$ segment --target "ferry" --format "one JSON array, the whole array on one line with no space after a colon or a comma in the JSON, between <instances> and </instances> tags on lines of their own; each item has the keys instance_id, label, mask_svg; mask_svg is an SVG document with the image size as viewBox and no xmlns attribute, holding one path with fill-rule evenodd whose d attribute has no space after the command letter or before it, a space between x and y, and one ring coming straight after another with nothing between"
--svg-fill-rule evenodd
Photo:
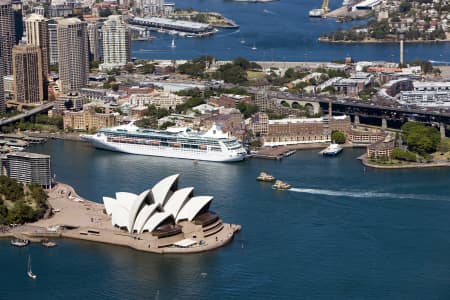
<instances>
[{"instance_id":1,"label":"ferry","mask_svg":"<svg viewBox=\"0 0 450 300\"><path fill-rule=\"evenodd\" d=\"M91 135L81 135L82 138L90 143L97 148L113 151L133 154L164 157L198 160L205 161L226 162L241 161L245 159L246 155L246 151L237 139L224 132L215 124L206 132L202 132L196 131L190 128L169 128L166 130L143 129L135 126L133 122L130 124L101 129L97 134Z\"/></svg>"},{"instance_id":2,"label":"ferry","mask_svg":"<svg viewBox=\"0 0 450 300\"><path fill-rule=\"evenodd\" d=\"M339 154L343 149L339 144L332 143L325 149L320 152L323 156L335 156Z\"/></svg>"},{"instance_id":3,"label":"ferry","mask_svg":"<svg viewBox=\"0 0 450 300\"><path fill-rule=\"evenodd\" d=\"M291 185L288 184L280 180L277 180L272 186L273 189L278 190L287 190L291 188Z\"/></svg>"},{"instance_id":4,"label":"ferry","mask_svg":"<svg viewBox=\"0 0 450 300\"><path fill-rule=\"evenodd\" d=\"M271 182L275 180L275 177L264 172L261 172L257 178L255 179L258 181Z\"/></svg>"}]
</instances>

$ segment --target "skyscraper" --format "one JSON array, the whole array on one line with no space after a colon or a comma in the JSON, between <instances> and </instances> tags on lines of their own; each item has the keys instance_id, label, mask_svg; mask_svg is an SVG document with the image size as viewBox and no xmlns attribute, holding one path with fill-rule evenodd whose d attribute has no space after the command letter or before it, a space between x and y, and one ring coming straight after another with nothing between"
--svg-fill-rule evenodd
<instances>
[{"instance_id":1,"label":"skyscraper","mask_svg":"<svg viewBox=\"0 0 450 300\"><path fill-rule=\"evenodd\" d=\"M105 21L102 28L103 48L103 57L104 65L107 69L108 66L119 66L127 64L130 60L130 47L131 43L129 30L127 24L123 20L121 16L117 15L112 15Z\"/></svg>"},{"instance_id":2,"label":"skyscraper","mask_svg":"<svg viewBox=\"0 0 450 300\"><path fill-rule=\"evenodd\" d=\"M4 71L3 76L12 74L12 58L11 54L12 48L15 43L15 25L14 14L10 0L0 0L0 54L1 52L0 66Z\"/></svg>"},{"instance_id":3,"label":"skyscraper","mask_svg":"<svg viewBox=\"0 0 450 300\"><path fill-rule=\"evenodd\" d=\"M64 93L78 90L87 84L89 68L89 56L88 37L86 25L87 24L76 18L59 19L57 28L58 42L59 77L61 84L61 89Z\"/></svg>"},{"instance_id":4,"label":"skyscraper","mask_svg":"<svg viewBox=\"0 0 450 300\"><path fill-rule=\"evenodd\" d=\"M49 47L48 24L48 20L42 16L37 14L32 14L25 20L27 43L39 47L41 51L41 56L42 67L44 86L44 99L47 99L48 89L48 81L47 79L49 71Z\"/></svg>"},{"instance_id":5,"label":"skyscraper","mask_svg":"<svg viewBox=\"0 0 450 300\"><path fill-rule=\"evenodd\" d=\"M100 24L97 22L88 22L87 27L89 38L89 51L90 57L89 57L91 61L99 61L100 59L99 51L100 43L99 45L100 35L100 31L99 33L100 28Z\"/></svg>"},{"instance_id":6,"label":"skyscraper","mask_svg":"<svg viewBox=\"0 0 450 300\"><path fill-rule=\"evenodd\" d=\"M58 20L61 18L53 18L48 20L48 26L49 46L49 64L51 65L58 64L58 59L57 30L57 26Z\"/></svg>"},{"instance_id":7,"label":"skyscraper","mask_svg":"<svg viewBox=\"0 0 450 300\"><path fill-rule=\"evenodd\" d=\"M32 45L17 45L12 49L13 63L14 89L14 99L16 102L27 103L41 103L44 99L44 87L42 67L42 56L40 47Z\"/></svg>"}]
</instances>

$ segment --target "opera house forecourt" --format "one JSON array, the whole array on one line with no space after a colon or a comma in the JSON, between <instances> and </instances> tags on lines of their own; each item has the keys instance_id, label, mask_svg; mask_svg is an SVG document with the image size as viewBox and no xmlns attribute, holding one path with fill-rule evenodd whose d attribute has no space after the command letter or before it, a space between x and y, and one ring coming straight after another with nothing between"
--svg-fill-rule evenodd
<instances>
[{"instance_id":1,"label":"opera house forecourt","mask_svg":"<svg viewBox=\"0 0 450 300\"><path fill-rule=\"evenodd\" d=\"M150 188L139 194L124 192L117 192L114 198L103 196L104 205L80 198L71 187L60 183L55 186L50 193L49 201L53 208L57 208L57 212L52 217L33 223L34 229L30 231L20 233L29 237L56 236L80 239L126 246L139 250L158 253L189 253L200 252L214 249L224 245L232 240L234 234L240 230L240 225L223 223L217 214L209 210L213 196L195 196L193 187L178 188L179 174L174 174L163 179Z\"/></svg>"}]
</instances>

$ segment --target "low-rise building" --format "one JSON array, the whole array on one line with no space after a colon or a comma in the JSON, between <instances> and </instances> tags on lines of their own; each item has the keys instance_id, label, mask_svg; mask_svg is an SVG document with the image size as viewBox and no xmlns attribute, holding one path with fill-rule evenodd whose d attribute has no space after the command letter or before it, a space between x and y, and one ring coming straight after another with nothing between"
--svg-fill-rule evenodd
<instances>
[{"instance_id":1,"label":"low-rise building","mask_svg":"<svg viewBox=\"0 0 450 300\"><path fill-rule=\"evenodd\" d=\"M263 144L266 146L274 146L324 142L331 142L331 131L338 130L343 132L347 135L351 128L351 119L347 116L334 116L329 119L328 117L320 118L291 118L275 120L267 120L267 126L268 132L262 136ZM258 127L265 128L263 122L259 122Z\"/></svg>"},{"instance_id":2,"label":"low-rise building","mask_svg":"<svg viewBox=\"0 0 450 300\"><path fill-rule=\"evenodd\" d=\"M133 94L130 96L128 101L131 106L140 106L155 105L156 107L170 109L175 109L176 106L184 103L186 98L183 96L179 96L175 94L168 92L156 90L151 93L145 94Z\"/></svg>"},{"instance_id":3,"label":"low-rise building","mask_svg":"<svg viewBox=\"0 0 450 300\"><path fill-rule=\"evenodd\" d=\"M388 135L385 139L379 141L372 144L367 147L367 157L373 159L389 159L391 158L392 150L394 149L395 145L395 141L392 137Z\"/></svg>"},{"instance_id":4,"label":"low-rise building","mask_svg":"<svg viewBox=\"0 0 450 300\"><path fill-rule=\"evenodd\" d=\"M37 184L46 188L50 188L52 184L52 173L51 169L50 156L41 154L24 152L13 152L7 154L0 158L0 174L14 179L22 183L32 183Z\"/></svg>"},{"instance_id":5,"label":"low-rise building","mask_svg":"<svg viewBox=\"0 0 450 300\"><path fill-rule=\"evenodd\" d=\"M64 125L64 129L80 130L85 131L90 131L99 129L103 127L110 127L118 125L118 113L104 112L104 108L99 108L93 105L85 105L83 111L75 112L66 112L63 118Z\"/></svg>"},{"instance_id":6,"label":"low-rise building","mask_svg":"<svg viewBox=\"0 0 450 300\"><path fill-rule=\"evenodd\" d=\"M446 107L450 106L450 82L424 82L415 81L413 84L413 91L402 91L399 102L405 105L414 105L428 107Z\"/></svg>"},{"instance_id":7,"label":"low-rise building","mask_svg":"<svg viewBox=\"0 0 450 300\"><path fill-rule=\"evenodd\" d=\"M63 111L65 110L78 111L82 110L84 105L89 102L86 98L86 97L77 92L70 92L66 94L61 94L57 97L55 105L55 109Z\"/></svg>"}]
</instances>

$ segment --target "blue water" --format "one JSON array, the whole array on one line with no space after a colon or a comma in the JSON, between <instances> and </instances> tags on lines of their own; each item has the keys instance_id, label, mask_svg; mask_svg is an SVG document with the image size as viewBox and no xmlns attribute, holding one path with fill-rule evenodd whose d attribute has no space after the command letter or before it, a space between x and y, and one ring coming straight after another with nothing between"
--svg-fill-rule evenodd
<instances>
[{"instance_id":1,"label":"blue water","mask_svg":"<svg viewBox=\"0 0 450 300\"><path fill-rule=\"evenodd\" d=\"M234 29L225 29L211 37L201 39L181 37L175 37L176 49L169 49L173 36L165 34L155 33L156 39L152 41L137 41L132 43L133 57L151 59L188 59L204 55L212 55L220 59L233 59L238 56L253 60L278 61L323 61L342 60L349 55L358 60L374 60L399 61L399 44L355 44L351 45L320 43L316 40L320 35L343 28L347 28L359 24L364 24L368 21L358 21L344 24L336 23L334 19L312 19L308 17L309 10L320 6L322 1L314 0L282 0L269 3L239 3L227 0L175 0L176 7L187 8L191 7L198 10L217 11L234 20L241 26L238 30ZM442 44L406 44L405 49L405 61L421 60L450 61L450 43ZM342 0L330 0L330 7L334 9L341 5ZM250 49L254 46L258 49L255 51ZM245 40L245 44L241 44L241 40Z\"/></svg>"},{"instance_id":2,"label":"blue water","mask_svg":"<svg viewBox=\"0 0 450 300\"><path fill-rule=\"evenodd\" d=\"M197 194L209 194L215 197L211 209L219 213L225 221L241 224L244 228L228 246L208 253L189 255L158 255L138 252L127 248L70 240L59 240L57 248L45 249L37 245L22 249L11 248L6 240L0 240L0 299L154 299L158 293L160 299L411 299L450 299L450 188L448 181L450 169L380 171L363 168L356 158L362 150L345 149L339 157L327 159L320 157L315 150L302 151L281 161L251 160L233 164L222 164L137 156L94 150L85 143L50 141L46 144L35 146L33 150L50 154L57 179L73 185L82 196L97 201L104 195L113 196L116 191L141 192L163 177L175 173L181 173L180 186L195 186ZM254 181L260 171L266 171L292 184L295 191L273 191L268 184ZM25 275L28 252L33 259L33 269L38 276L36 281L29 280ZM204 279L200 273L208 273Z\"/></svg>"}]
</instances>

